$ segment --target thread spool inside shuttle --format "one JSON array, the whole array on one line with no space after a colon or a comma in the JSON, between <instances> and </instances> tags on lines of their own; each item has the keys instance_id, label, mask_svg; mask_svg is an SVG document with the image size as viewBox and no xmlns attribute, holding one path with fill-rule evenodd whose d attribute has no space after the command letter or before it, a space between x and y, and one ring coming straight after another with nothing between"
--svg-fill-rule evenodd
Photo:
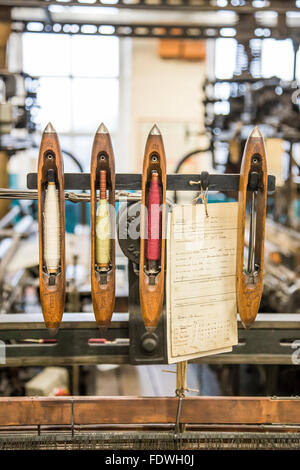
<instances>
[{"instance_id":1,"label":"thread spool inside shuttle","mask_svg":"<svg viewBox=\"0 0 300 470\"><path fill-rule=\"evenodd\" d=\"M60 220L59 197L55 182L55 175L53 170L48 170L48 183L46 191L44 209L44 258L47 271L50 276L57 274L60 264Z\"/></svg>"},{"instance_id":2,"label":"thread spool inside shuttle","mask_svg":"<svg viewBox=\"0 0 300 470\"><path fill-rule=\"evenodd\" d=\"M149 276L149 283L152 284L155 282L155 275L159 273L161 238L161 220L160 197L159 176L157 171L153 171L151 177L148 199L148 236L145 244L146 246L147 272Z\"/></svg>"},{"instance_id":3,"label":"thread spool inside shuttle","mask_svg":"<svg viewBox=\"0 0 300 470\"><path fill-rule=\"evenodd\" d=\"M95 259L98 269L103 272L107 272L110 267L110 242L111 235L109 213L108 206L108 202L106 196L106 171L101 169L100 174L100 198L96 214L96 254Z\"/></svg>"}]
</instances>

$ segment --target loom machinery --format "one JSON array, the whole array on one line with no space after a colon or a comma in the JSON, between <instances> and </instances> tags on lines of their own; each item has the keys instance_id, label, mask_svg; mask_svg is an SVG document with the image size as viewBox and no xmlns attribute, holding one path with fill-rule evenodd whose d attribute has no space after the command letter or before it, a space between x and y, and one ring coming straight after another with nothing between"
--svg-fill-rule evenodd
<instances>
[{"instance_id":1,"label":"loom machinery","mask_svg":"<svg viewBox=\"0 0 300 470\"><path fill-rule=\"evenodd\" d=\"M209 364L220 373L224 393L243 395L243 389L236 384L241 378L232 374L236 364L246 376L250 365L255 365L259 375L251 378L264 384L259 393L270 397L194 397L132 398L93 397L29 398L10 397L0 398L0 448L115 448L124 449L278 448L299 448L299 398L288 395L299 395L296 380L294 389L288 372L298 363L299 319L296 268L299 264L299 238L292 228L279 225L283 213L286 220L290 197L284 189L276 202L281 204L276 221L266 221L264 289L269 289L272 305L262 303L264 312L255 317L262 286L263 235L259 233L258 244L253 245L254 227L254 207L265 212L266 182L256 170L263 161L246 152L242 177L238 175L249 124L265 124L263 134L275 129L279 136L297 142L299 112L294 105L292 118L284 113L289 97L289 87L275 79L259 80L249 75L249 70L259 70L261 37L293 38L295 46L298 40L298 27L285 23L282 2L272 1L262 8L271 8L278 13L278 25L262 24L255 2L222 2L222 8L236 12L238 20L231 27L239 44L236 72L239 76L227 81L230 85L230 113L225 116L214 112L215 96L206 95L206 128L210 134L210 143L215 169L226 174L209 174L204 171L199 175L166 174L163 145L157 129L153 128L146 145L143 175L114 173L113 153L106 128L100 125L101 132L95 136L90 173L64 173L57 163L60 159L57 136L52 131L52 149L41 157L51 156L41 184L35 172L27 175L28 191L1 190L0 198L36 200L63 213L63 200L84 205L92 201L91 274L91 293L85 288L83 301L78 301L78 294L66 283L67 296L64 310L64 235L60 217L40 220L40 273L43 283L43 314L22 311L22 304L11 299L0 318L0 336L6 346L6 373L20 366L67 365L73 367L90 364L166 364L164 285L164 245L156 236L164 232L165 217L154 209L146 218L141 201L151 206L167 200L166 212L172 208L172 194L177 191L194 192L193 179L209 191L240 195L240 203L249 200L252 228L249 243L243 225L245 211L241 211L239 239L248 246L248 265L245 273L240 258L237 265L241 288L239 294L239 342L231 353L196 359L196 363ZM228 25L184 24L147 25L129 22L125 24L111 23L115 36L209 39L220 37ZM85 34L84 25L73 19L50 19L30 22L14 11L12 27L15 32L37 31L69 33L71 24L73 33ZM120 301L116 280L118 273L116 254L120 249L128 262L128 299ZM218 149L227 145L229 140L233 141L232 150L237 159L228 162L218 160ZM182 0L178 8L210 10L220 9L216 2L204 0L198 7ZM283 367L289 387L277 388L276 371ZM273 201L276 179L269 174L267 186L269 193L268 204ZM156 5L140 1L126 5L130 8L156 9ZM114 202L119 203L115 242L108 236L114 229ZM19 229L18 242L35 229L30 225ZM94 314L86 312L83 302L92 295ZM244 308L248 291L253 302L249 319ZM105 34L103 25L90 21L97 35ZM58 306L55 324L48 323L47 318L52 316L54 303ZM162 9L175 8L162 0L156 4ZM21 3L11 0L0 4L19 7ZM15 218L12 213L3 223L4 228ZM255 35L257 40L253 49L248 38ZM51 244L44 250L44 240L50 236ZM37 272L27 272L29 284ZM32 9L46 3L32 1ZM44 322L55 336L49 338ZM207 82L206 89L215 87L215 82ZM118 1L115 6L123 9L124 3ZM10 393L22 395L16 387ZM297 10L292 0L287 6ZM68 5L79 5L83 2L73 1ZM148 301L157 307L151 311ZM115 296L115 309L111 304ZM37 29L30 29L35 22ZM287 180L287 187L294 185Z\"/></svg>"},{"instance_id":2,"label":"loom machinery","mask_svg":"<svg viewBox=\"0 0 300 470\"><path fill-rule=\"evenodd\" d=\"M37 99L38 79L25 73L11 73L2 68L0 74L0 184L3 191L8 192L10 186L18 187L22 182L18 181L21 171L16 170L15 160L23 153L35 146L33 135L36 128L34 118L37 107ZM24 200L10 206L9 200L1 199L0 204L0 256L1 260L0 264L1 304L0 310L1 314L10 311L22 311L23 305L21 300L24 286L34 281L34 276L22 267L12 272L9 271L10 263L17 249L23 241L37 231L37 225L33 218L33 213L30 202Z\"/></svg>"},{"instance_id":3,"label":"loom machinery","mask_svg":"<svg viewBox=\"0 0 300 470\"><path fill-rule=\"evenodd\" d=\"M285 82L277 78L264 79L250 74L247 70L241 71L231 79L223 79L207 80L204 86L206 97L204 101L206 112L206 128L211 137L210 148L214 168L225 173L239 173L243 148L246 138L245 131L251 122L262 126L269 143L283 148L282 152L282 167L278 166L278 180L282 181L277 188L276 194L268 199L268 216L266 226L266 256L264 286L261 309L265 311L286 312L299 312L299 254L300 249L299 242L299 203L300 199L298 146L299 138L299 117L298 86L296 81ZM229 198L237 198L235 193L226 193ZM217 112L221 104L223 111ZM224 95L224 85L227 89Z\"/></svg>"},{"instance_id":4,"label":"loom machinery","mask_svg":"<svg viewBox=\"0 0 300 470\"><path fill-rule=\"evenodd\" d=\"M27 174L28 191L14 192L14 197L39 199L40 292L43 314L18 313L2 315L0 319L1 338L6 344L6 367L19 366L67 365L72 366L106 363L117 364L166 364L164 285L165 263L163 237L166 213L157 210L163 201L167 202L166 211L171 210L172 202L165 196L175 190L195 191L191 181L197 180L201 186L209 191L239 191L238 296L240 316L239 325L239 342L232 352L198 359L193 362L207 363L218 369L219 365L248 364L292 364L291 349L299 335L299 315L259 314L255 320L262 288L263 247L267 189L270 194L275 190L275 177L267 175L262 135L257 128L252 132L245 149L241 174L167 175L162 137L156 125L150 132L145 149L143 174L115 174L113 152L108 130L102 123L96 134L92 153L90 173L64 173L58 137L51 125L47 126L41 141L38 173ZM98 397L31 398L11 397L0 399L0 445L4 448L18 448L21 438L23 446L33 448L76 447L103 448L119 447L147 448L149 440L156 446L163 444L166 449L204 447L208 441L213 445L247 448L270 446L270 438L281 448L291 446L291 436L286 430L293 431L293 445L298 445L299 406L296 398L198 397L164 398L99 398ZM64 249L65 235L63 229L64 199L92 202L91 223L94 234L91 238L91 292L95 313L63 313L65 304L64 287ZM115 220L115 200L124 206L119 208L116 228L119 244L128 261L128 313L114 313L115 292L115 248L112 236ZM249 243L248 266L243 270L242 254L245 241L246 199L251 203L252 237ZM261 434L261 423L270 424L268 436ZM2 197L10 197L9 191L3 191ZM135 428L143 424L143 433ZM59 432L53 427L59 425Z\"/></svg>"}]
</instances>

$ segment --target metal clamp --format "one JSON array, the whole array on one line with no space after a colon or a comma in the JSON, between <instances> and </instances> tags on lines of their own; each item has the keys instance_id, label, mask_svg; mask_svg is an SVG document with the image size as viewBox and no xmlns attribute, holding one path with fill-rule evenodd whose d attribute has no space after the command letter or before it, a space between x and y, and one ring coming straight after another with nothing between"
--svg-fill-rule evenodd
<instances>
[{"instance_id":1,"label":"metal clamp","mask_svg":"<svg viewBox=\"0 0 300 470\"><path fill-rule=\"evenodd\" d=\"M200 186L204 191L208 189L209 183L209 173L205 171L202 171L199 178L199 181L195 181L191 180L189 182L190 185L200 185Z\"/></svg>"}]
</instances>

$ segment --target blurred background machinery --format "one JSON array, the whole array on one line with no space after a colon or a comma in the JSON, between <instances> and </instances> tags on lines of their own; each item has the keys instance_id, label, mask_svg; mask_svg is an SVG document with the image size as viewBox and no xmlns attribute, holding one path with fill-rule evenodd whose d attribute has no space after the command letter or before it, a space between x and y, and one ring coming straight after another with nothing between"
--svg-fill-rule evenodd
<instances>
[{"instance_id":1,"label":"blurred background machinery","mask_svg":"<svg viewBox=\"0 0 300 470\"><path fill-rule=\"evenodd\" d=\"M67 364L70 380L69 391L74 394L168 394L175 388L172 374L161 375L161 366L150 365L134 367L125 363L133 363L128 349L134 334L127 314L133 304L137 291L133 274L134 263L138 256L138 240L117 247L117 312L109 340L101 346L89 342L85 331L92 331L89 267L89 203L76 200L76 190L67 201L67 292L66 311L70 313L68 329L61 329L57 344L47 342L41 324L38 283L37 206L35 194L27 195L26 174L36 171L38 143L43 129L50 119L60 136L65 159L65 172L82 172L88 169L93 134L101 121L105 121L113 137L117 172L141 172L143 142L154 121L165 136L168 172L193 173L201 172L238 173L246 137L253 126L258 124L266 139L269 173L276 175L277 191L269 197L264 288L259 326L247 332L240 329L240 341L231 357L210 360L210 367L204 364L191 364L191 384L203 394L299 394L299 368L291 362L299 330L300 298L300 124L299 1L202 0L198 2L181 0L172 5L167 2L115 2L112 9L105 2L61 1L0 1L0 189L0 197L7 197L9 190L11 202L0 198L0 334L11 347L11 367L0 368L0 395L21 395L25 393L25 384L46 366ZM170 191L167 198L181 202L191 202L193 194ZM236 192L209 195L209 202L236 199ZM138 194L134 194L128 223L135 223L138 211ZM75 334L80 338L74 356L70 348ZM19 199L18 191L24 191L24 199Z\"/></svg>"}]
</instances>

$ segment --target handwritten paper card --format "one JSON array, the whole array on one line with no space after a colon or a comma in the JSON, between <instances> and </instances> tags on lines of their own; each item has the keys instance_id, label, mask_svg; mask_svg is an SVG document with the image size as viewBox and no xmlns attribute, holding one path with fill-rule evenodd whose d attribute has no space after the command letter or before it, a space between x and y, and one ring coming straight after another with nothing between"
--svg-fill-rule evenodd
<instances>
[{"instance_id":1,"label":"handwritten paper card","mask_svg":"<svg viewBox=\"0 0 300 470\"><path fill-rule=\"evenodd\" d=\"M237 344L236 271L237 219L237 203L217 203L208 205L209 218L206 216L203 204L175 206L168 220L166 309L167 313L168 360L172 363L218 353L231 351L233 345Z\"/></svg>"}]
</instances>

